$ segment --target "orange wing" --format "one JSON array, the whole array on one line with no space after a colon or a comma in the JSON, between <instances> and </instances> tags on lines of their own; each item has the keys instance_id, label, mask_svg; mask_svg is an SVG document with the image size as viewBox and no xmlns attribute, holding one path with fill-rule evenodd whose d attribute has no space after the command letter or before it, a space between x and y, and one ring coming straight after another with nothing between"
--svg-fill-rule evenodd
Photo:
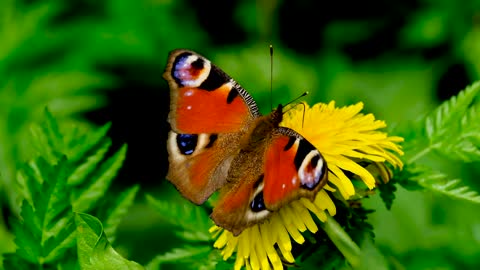
<instances>
[{"instance_id":1,"label":"orange wing","mask_svg":"<svg viewBox=\"0 0 480 270\"><path fill-rule=\"evenodd\" d=\"M250 95L235 81L205 58L193 52L185 50L176 50L171 52L167 66L163 76L169 84L171 95L169 121L173 130L178 133L185 134L214 133L224 133L239 132L252 120L260 115L257 106Z\"/></svg>"},{"instance_id":2,"label":"orange wing","mask_svg":"<svg viewBox=\"0 0 480 270\"><path fill-rule=\"evenodd\" d=\"M327 178L327 165L325 160L315 147L298 133L288 128L281 127L275 131L274 138L266 150L264 168L265 173L263 195L266 208L272 211L275 211L285 204L301 197L306 197L313 200L317 192L326 184Z\"/></svg>"},{"instance_id":3,"label":"orange wing","mask_svg":"<svg viewBox=\"0 0 480 270\"><path fill-rule=\"evenodd\" d=\"M266 143L264 152L242 152L231 162L237 167L229 172L227 186L222 187L219 201L215 206L211 216L215 223L237 235L246 228L262 221L275 211L294 200L305 197L313 200L318 191L324 186L327 180L327 165L323 157L315 147L300 135L291 129L281 127L274 129L273 134L269 134Z\"/></svg>"}]
</instances>

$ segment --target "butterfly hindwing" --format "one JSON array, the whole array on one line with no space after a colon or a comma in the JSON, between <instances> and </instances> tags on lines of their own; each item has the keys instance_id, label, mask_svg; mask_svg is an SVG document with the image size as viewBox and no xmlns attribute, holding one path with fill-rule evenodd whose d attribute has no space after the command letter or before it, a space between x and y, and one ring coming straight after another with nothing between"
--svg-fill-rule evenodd
<instances>
[{"instance_id":1,"label":"butterfly hindwing","mask_svg":"<svg viewBox=\"0 0 480 270\"><path fill-rule=\"evenodd\" d=\"M271 212L264 207L262 194L263 186L263 156L261 152L260 153L249 151L240 151L240 153L236 156L232 162L232 167L229 172L226 185L220 189L220 196L214 207L211 217L217 225L226 229L237 235L246 228L265 219Z\"/></svg>"},{"instance_id":2,"label":"butterfly hindwing","mask_svg":"<svg viewBox=\"0 0 480 270\"><path fill-rule=\"evenodd\" d=\"M272 211L278 210L282 206L294 200L304 197L309 198L313 200L317 192L326 184L327 178L327 165L325 160L318 150L307 140L293 130L285 127L280 127L274 131L274 136L265 153L264 170L264 185L263 190L264 202L267 208Z\"/></svg>"},{"instance_id":3,"label":"butterfly hindwing","mask_svg":"<svg viewBox=\"0 0 480 270\"><path fill-rule=\"evenodd\" d=\"M271 134L267 134L264 148L259 152L249 152L241 151L231 164L236 168L229 171L227 185L221 189L220 199L215 206L211 216L217 225L227 229L235 234L239 234L245 228L262 221L273 212L278 210L283 206L301 197L305 197L313 200L316 194L326 184L327 168L325 160L316 148L298 133L288 128L281 127L273 130Z\"/></svg>"}]
</instances>

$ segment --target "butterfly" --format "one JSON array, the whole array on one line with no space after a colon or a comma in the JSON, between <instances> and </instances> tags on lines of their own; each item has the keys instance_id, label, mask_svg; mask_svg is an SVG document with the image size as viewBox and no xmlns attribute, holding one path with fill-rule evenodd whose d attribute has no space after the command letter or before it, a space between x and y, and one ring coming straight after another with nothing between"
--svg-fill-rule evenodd
<instances>
[{"instance_id":1,"label":"butterfly","mask_svg":"<svg viewBox=\"0 0 480 270\"><path fill-rule=\"evenodd\" d=\"M163 77L168 83L170 90L170 111L167 119L172 129L168 133L167 146L169 157L169 169L166 177L185 198L198 205L203 204L214 192L219 191L219 197L210 216L216 225L238 235L246 228L264 221L273 213L288 203L303 197L313 200L320 189L327 183L327 164L320 152L308 141L294 130L279 125L283 118L283 106L281 105L267 115L262 115L251 95L228 75L201 55L189 50L178 49L170 52Z\"/></svg>"}]
</instances>

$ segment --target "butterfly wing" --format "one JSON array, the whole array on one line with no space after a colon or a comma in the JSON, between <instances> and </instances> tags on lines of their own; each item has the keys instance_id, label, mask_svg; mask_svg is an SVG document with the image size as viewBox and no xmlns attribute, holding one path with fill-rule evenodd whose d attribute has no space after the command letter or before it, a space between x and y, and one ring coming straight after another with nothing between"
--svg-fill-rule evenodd
<instances>
[{"instance_id":1,"label":"butterfly wing","mask_svg":"<svg viewBox=\"0 0 480 270\"><path fill-rule=\"evenodd\" d=\"M284 205L294 200L304 197L313 200L318 191L327 183L327 165L325 160L318 150L307 140L292 129L281 127L275 130L274 137L265 154L265 172L263 193L264 201L266 208L272 211L277 210Z\"/></svg>"},{"instance_id":2,"label":"butterfly wing","mask_svg":"<svg viewBox=\"0 0 480 270\"><path fill-rule=\"evenodd\" d=\"M163 77L167 80L170 88L170 112L168 118L171 128L167 143L167 148L169 155L169 169L167 177L185 197L197 204L201 204L216 190L225 183L230 165L234 156L238 153L239 140L246 131L248 126L255 118L260 116L257 106L250 95L235 81L208 60L195 52L184 50L176 50L171 52Z\"/></svg>"},{"instance_id":3,"label":"butterfly wing","mask_svg":"<svg viewBox=\"0 0 480 270\"><path fill-rule=\"evenodd\" d=\"M246 228L264 220L273 212L278 210L283 206L303 196L312 200L318 192L327 182L327 165L323 157L315 147L298 133L288 128L281 127L275 129L265 142L265 146L262 153L241 153L234 159L235 170L230 171L228 185L223 188L220 198L211 215L216 224L238 235ZM260 164L260 166L252 166L252 164Z\"/></svg>"}]
</instances>

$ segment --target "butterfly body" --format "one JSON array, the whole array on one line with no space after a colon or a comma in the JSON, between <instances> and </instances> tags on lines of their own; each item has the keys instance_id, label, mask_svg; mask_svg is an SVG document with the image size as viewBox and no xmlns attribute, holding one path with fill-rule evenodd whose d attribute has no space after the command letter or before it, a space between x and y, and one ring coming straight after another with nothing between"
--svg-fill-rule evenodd
<instances>
[{"instance_id":1,"label":"butterfly body","mask_svg":"<svg viewBox=\"0 0 480 270\"><path fill-rule=\"evenodd\" d=\"M169 155L169 168L167 179L174 184L184 197L197 204L202 204L218 189L220 195L211 215L215 223L237 235L246 228L265 220L268 216L293 200L305 197L313 200L316 194L326 184L327 165L319 151L298 133L290 129L279 126L283 118L283 107L280 105L268 115L261 115L253 99L240 85L205 58L196 53L186 50L176 50L171 52L164 75L170 87L170 113L168 118L171 128L167 142L167 148Z\"/></svg>"}]
</instances>

